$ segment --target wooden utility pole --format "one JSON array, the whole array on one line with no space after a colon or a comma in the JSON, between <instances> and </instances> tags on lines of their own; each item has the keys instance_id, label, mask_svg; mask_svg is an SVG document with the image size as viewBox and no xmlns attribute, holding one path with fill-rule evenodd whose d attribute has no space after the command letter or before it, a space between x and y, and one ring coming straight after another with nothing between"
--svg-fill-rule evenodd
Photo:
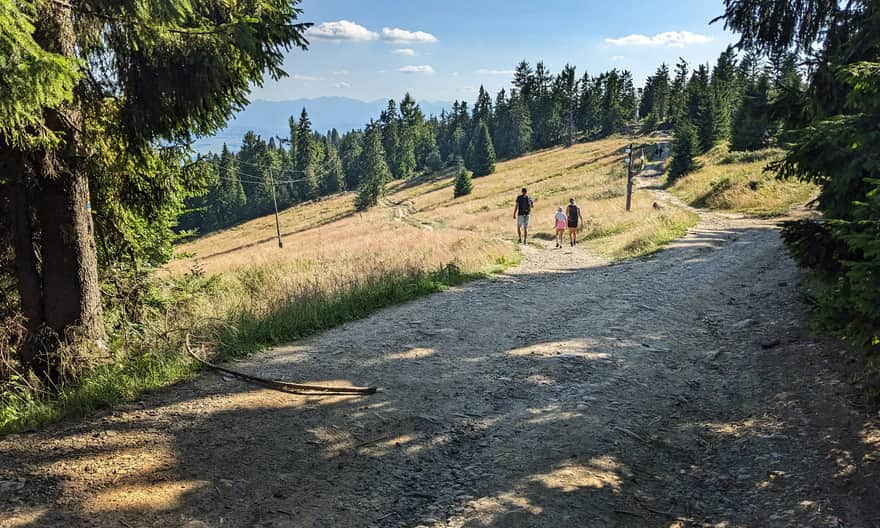
<instances>
[{"instance_id":1,"label":"wooden utility pole","mask_svg":"<svg viewBox=\"0 0 880 528\"><path fill-rule=\"evenodd\" d=\"M631 143L628 149L627 174L626 204L626 211L631 211L631 206L633 183L633 163L634 145Z\"/></svg>"},{"instance_id":2,"label":"wooden utility pole","mask_svg":"<svg viewBox=\"0 0 880 528\"><path fill-rule=\"evenodd\" d=\"M275 216L277 238L278 240L278 247L283 249L283 243L281 235L280 226L279 214L278 210L276 194L276 183L273 177L270 183L272 189L272 193ZM271 168L270 173L271 175Z\"/></svg>"}]
</instances>

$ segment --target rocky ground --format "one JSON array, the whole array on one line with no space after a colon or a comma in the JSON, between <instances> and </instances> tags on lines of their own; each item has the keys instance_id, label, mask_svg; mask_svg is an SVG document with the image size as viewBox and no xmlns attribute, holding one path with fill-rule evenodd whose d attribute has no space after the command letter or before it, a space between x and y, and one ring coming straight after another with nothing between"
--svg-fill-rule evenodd
<instances>
[{"instance_id":1,"label":"rocky ground","mask_svg":"<svg viewBox=\"0 0 880 528\"><path fill-rule=\"evenodd\" d=\"M862 405L839 366L843 356L836 342L810 337L798 294L802 276L785 254L774 222L703 213L699 227L652 258L610 264L577 248L550 249L551 241L526 246L524 263L509 273L386 310L365 319L235 364L243 371L290 380L380 385L378 395L315 397L279 393L213 374L150 395L133 405L98 416L0 440L0 527L96 526L101 527L181 526L350 527L565 527L571 526L880 527L880 418Z\"/></svg>"}]
</instances>

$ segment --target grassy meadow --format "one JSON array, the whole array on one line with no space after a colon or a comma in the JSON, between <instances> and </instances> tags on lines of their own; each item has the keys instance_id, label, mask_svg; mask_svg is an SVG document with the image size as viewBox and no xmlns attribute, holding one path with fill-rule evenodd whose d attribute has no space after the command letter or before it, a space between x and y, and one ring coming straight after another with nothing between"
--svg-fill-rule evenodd
<instances>
[{"instance_id":1,"label":"grassy meadow","mask_svg":"<svg viewBox=\"0 0 880 528\"><path fill-rule=\"evenodd\" d=\"M752 152L730 152L727 146L718 146L699 159L700 169L674 182L668 190L692 206L762 216L776 216L785 214L793 207L805 204L816 194L818 188L814 185L797 181L777 179L773 174L764 170L768 164L782 156L782 150L768 149Z\"/></svg>"}]
</instances>

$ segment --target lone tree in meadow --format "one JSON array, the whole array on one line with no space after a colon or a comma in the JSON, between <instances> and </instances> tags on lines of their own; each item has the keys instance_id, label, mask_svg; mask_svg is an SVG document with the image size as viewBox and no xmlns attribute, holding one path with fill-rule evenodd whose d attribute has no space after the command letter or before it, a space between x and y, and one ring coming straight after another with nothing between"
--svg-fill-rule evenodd
<instances>
[{"instance_id":1,"label":"lone tree in meadow","mask_svg":"<svg viewBox=\"0 0 880 528\"><path fill-rule=\"evenodd\" d=\"M100 345L105 336L99 284L99 259L128 254L136 262L170 255L173 224L185 198L204 183L183 168L190 162L185 152L172 149L221 129L232 114L246 105L250 87L262 83L265 75L281 78L284 49L309 45L303 35L310 24L297 23L299 0L264 0L256 10L250 3L220 0L144 2L97 0L78 2L22 0L0 6L0 57L0 125L0 195L7 205L8 236L4 236L0 253L13 255L19 309L25 317L28 339L18 359L41 377L60 378L60 362L55 344L70 338ZM94 347L79 346L71 364L88 364ZM96 235L101 241L101 254L96 249ZM47 331L60 339L46 338Z\"/></svg>"},{"instance_id":2,"label":"lone tree in meadow","mask_svg":"<svg viewBox=\"0 0 880 528\"><path fill-rule=\"evenodd\" d=\"M473 171L474 177L486 176L495 172L495 165L496 157L493 143L488 128L484 122L480 121L474 132L471 144L469 157L473 166Z\"/></svg>"},{"instance_id":3,"label":"lone tree in meadow","mask_svg":"<svg viewBox=\"0 0 880 528\"><path fill-rule=\"evenodd\" d=\"M473 184L471 176L468 170L464 167L463 163L459 163L459 169L455 180L454 193L454 197L456 198L470 194L473 189Z\"/></svg>"},{"instance_id":4,"label":"lone tree in meadow","mask_svg":"<svg viewBox=\"0 0 880 528\"><path fill-rule=\"evenodd\" d=\"M385 193L385 186L392 177L391 172L386 161L382 140L382 132L377 123L371 122L366 130L362 155L361 159L362 177L355 202L356 210L364 211L376 205L379 198Z\"/></svg>"}]
</instances>

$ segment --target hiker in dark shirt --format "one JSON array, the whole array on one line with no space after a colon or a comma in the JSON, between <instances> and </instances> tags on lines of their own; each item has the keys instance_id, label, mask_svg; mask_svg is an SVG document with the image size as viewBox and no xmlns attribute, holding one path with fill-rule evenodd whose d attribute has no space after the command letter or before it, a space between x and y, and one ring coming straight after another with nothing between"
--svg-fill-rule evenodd
<instances>
[{"instance_id":1,"label":"hiker in dark shirt","mask_svg":"<svg viewBox=\"0 0 880 528\"><path fill-rule=\"evenodd\" d=\"M569 234L571 247L574 247L577 243L577 233L579 225L583 223L583 220L580 209L575 203L575 199L571 197L569 206L567 208L566 214L568 221Z\"/></svg>"},{"instance_id":2,"label":"hiker in dark shirt","mask_svg":"<svg viewBox=\"0 0 880 528\"><path fill-rule=\"evenodd\" d=\"M514 212L514 218L517 222L518 243L526 243L526 241L531 210L533 206L533 200L528 196L526 188L522 188L521 195L517 196Z\"/></svg>"}]
</instances>

